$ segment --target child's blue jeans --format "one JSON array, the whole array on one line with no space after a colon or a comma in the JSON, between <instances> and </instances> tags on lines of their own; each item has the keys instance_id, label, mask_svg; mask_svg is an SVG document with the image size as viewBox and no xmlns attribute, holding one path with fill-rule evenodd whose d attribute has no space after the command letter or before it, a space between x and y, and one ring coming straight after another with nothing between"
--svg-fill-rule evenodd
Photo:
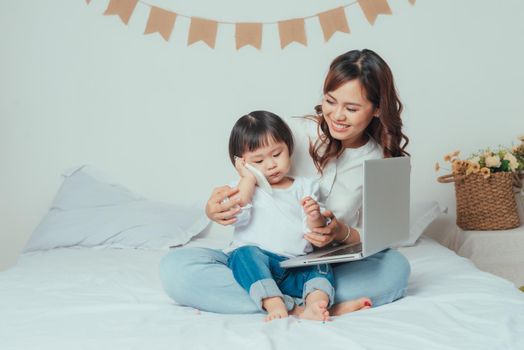
<instances>
[{"instance_id":1,"label":"child's blue jeans","mask_svg":"<svg viewBox=\"0 0 524 350\"><path fill-rule=\"evenodd\" d=\"M303 301L308 294L316 290L324 291L329 297L329 307L334 303L334 278L332 269L330 265L324 264L287 269L280 267L279 263L287 258L261 249L255 246L243 246L231 252L228 259L228 266L232 271L235 279L249 294L251 298L262 311L262 300L269 297L281 297L290 311L294 306L294 300L287 296L300 297Z\"/></svg>"}]
</instances>

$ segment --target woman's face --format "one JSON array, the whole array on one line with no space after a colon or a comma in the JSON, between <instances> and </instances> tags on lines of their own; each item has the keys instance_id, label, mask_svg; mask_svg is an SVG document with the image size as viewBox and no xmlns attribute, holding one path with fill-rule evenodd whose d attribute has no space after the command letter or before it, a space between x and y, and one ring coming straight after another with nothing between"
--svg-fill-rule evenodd
<instances>
[{"instance_id":1,"label":"woman's face","mask_svg":"<svg viewBox=\"0 0 524 350\"><path fill-rule=\"evenodd\" d=\"M322 111L332 136L336 139L342 142L343 147L348 148L355 148L364 145L367 141L367 137L364 132L374 116L378 115L379 111L366 97L366 93L359 80L352 80L347 82L335 90L326 93L323 98L322 105Z\"/></svg>"}]
</instances>

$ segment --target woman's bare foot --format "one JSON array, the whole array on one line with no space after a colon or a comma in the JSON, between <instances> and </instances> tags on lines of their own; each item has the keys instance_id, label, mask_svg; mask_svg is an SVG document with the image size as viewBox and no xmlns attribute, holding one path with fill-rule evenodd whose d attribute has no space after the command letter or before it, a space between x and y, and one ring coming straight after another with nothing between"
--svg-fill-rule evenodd
<instances>
[{"instance_id":1,"label":"woman's bare foot","mask_svg":"<svg viewBox=\"0 0 524 350\"><path fill-rule=\"evenodd\" d=\"M327 308L328 304L327 300L317 300L307 303L302 313L298 315L299 318L304 319L322 321L328 321L330 314Z\"/></svg>"},{"instance_id":2,"label":"woman's bare foot","mask_svg":"<svg viewBox=\"0 0 524 350\"><path fill-rule=\"evenodd\" d=\"M281 297L271 297L262 300L262 307L266 310L268 314L266 315L265 322L271 321L275 319L279 319L288 317L287 309Z\"/></svg>"},{"instance_id":3,"label":"woman's bare foot","mask_svg":"<svg viewBox=\"0 0 524 350\"><path fill-rule=\"evenodd\" d=\"M335 305L330 309L331 315L335 316L339 316L348 313L360 310L367 309L371 308L372 304L370 298L363 297L358 299L347 301Z\"/></svg>"}]
</instances>

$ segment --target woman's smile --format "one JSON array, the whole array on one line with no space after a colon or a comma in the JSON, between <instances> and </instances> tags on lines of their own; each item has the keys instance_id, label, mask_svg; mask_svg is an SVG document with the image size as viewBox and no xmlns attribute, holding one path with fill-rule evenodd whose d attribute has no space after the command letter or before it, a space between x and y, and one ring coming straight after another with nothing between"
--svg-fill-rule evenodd
<instances>
[{"instance_id":1,"label":"woman's smile","mask_svg":"<svg viewBox=\"0 0 524 350\"><path fill-rule=\"evenodd\" d=\"M333 121L331 121L332 127L334 131L336 131L343 132L347 130L351 125L347 124L344 124Z\"/></svg>"}]
</instances>

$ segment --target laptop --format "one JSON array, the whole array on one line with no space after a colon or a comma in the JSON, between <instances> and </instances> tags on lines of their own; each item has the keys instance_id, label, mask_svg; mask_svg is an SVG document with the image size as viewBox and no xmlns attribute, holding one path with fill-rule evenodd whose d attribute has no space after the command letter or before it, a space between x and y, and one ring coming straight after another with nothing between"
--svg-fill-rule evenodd
<instances>
[{"instance_id":1,"label":"laptop","mask_svg":"<svg viewBox=\"0 0 524 350\"><path fill-rule=\"evenodd\" d=\"M362 214L362 226L360 232L361 242L328 247L316 250L314 252L285 260L280 263L281 267L288 268L327 263L337 263L362 259L409 239L410 186L410 178L411 166L409 157L395 157L390 158L365 160L363 168L364 173Z\"/></svg>"}]
</instances>

